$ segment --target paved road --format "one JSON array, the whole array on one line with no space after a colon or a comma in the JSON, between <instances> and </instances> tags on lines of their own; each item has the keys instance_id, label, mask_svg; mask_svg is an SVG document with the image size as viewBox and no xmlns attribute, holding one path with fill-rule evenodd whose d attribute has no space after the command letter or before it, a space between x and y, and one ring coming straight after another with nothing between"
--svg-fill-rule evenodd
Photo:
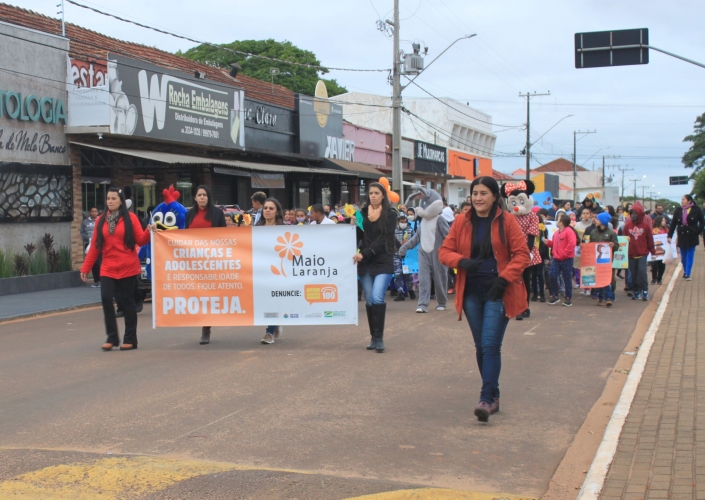
<instances>
[{"instance_id":1,"label":"paved road","mask_svg":"<svg viewBox=\"0 0 705 500\"><path fill-rule=\"evenodd\" d=\"M261 346L262 328L239 329L215 328L210 346L198 346L199 332L192 328L149 330L149 305L140 316L139 351L102 353L99 348L104 340L101 310L89 309L4 324L0 324L0 497L39 486L57 495L66 488L93 488L92 493L124 487L114 498L190 498L195 490L201 498L251 498L342 498L407 488L436 487L467 491L501 492L539 497L605 383L645 304L622 298L611 311L597 306L590 298L578 296L572 309L537 303L530 321L511 321L505 340L501 413L482 425L472 416L480 385L469 328L451 311L414 315L412 302L389 303L385 354L365 351L368 338L362 327L288 327L277 344ZM149 485L129 487L109 474L89 482L90 470L129 471L136 467ZM74 483L60 483L73 474L78 478Z\"/></svg>"}]
</instances>

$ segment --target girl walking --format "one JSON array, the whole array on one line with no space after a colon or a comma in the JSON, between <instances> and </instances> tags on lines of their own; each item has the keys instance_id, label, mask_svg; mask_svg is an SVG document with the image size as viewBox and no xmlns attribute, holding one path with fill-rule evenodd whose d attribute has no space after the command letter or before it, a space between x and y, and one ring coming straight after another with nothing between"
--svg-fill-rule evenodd
<instances>
[{"instance_id":1,"label":"girl walking","mask_svg":"<svg viewBox=\"0 0 705 500\"><path fill-rule=\"evenodd\" d=\"M662 284L662 279L665 272L666 265L663 260L653 260L651 263L651 269L652 277L651 284ZM662 216L655 216L653 223L653 235L662 234L668 234L669 230L666 218Z\"/></svg>"},{"instance_id":2,"label":"girl walking","mask_svg":"<svg viewBox=\"0 0 705 500\"><path fill-rule=\"evenodd\" d=\"M551 295L548 301L548 305L554 305L558 303L559 276L562 277L565 283L565 300L563 305L568 307L572 306L572 289L570 285L573 272L573 261L575 254L575 249L577 242L577 235L570 225L570 217L563 213L557 221L558 229L553 235L552 240L544 239L544 243L552 250L552 257L549 274L549 283Z\"/></svg>"},{"instance_id":3,"label":"girl walking","mask_svg":"<svg viewBox=\"0 0 705 500\"><path fill-rule=\"evenodd\" d=\"M282 206L277 199L269 197L264 201L262 212L262 216L254 226L270 226L285 225ZM271 325L266 328L265 334L261 341L262 344L273 344L276 338L278 338L282 332L282 326Z\"/></svg>"},{"instance_id":4,"label":"girl walking","mask_svg":"<svg viewBox=\"0 0 705 500\"><path fill-rule=\"evenodd\" d=\"M695 252L699 242L699 236L703 231L705 224L702 210L695 204L691 195L685 194L681 200L681 206L674 211L673 217L668 234L668 241L670 245L674 232L677 232L678 238L677 245L680 250L681 258L684 270L683 278L690 282Z\"/></svg>"},{"instance_id":5,"label":"girl walking","mask_svg":"<svg viewBox=\"0 0 705 500\"><path fill-rule=\"evenodd\" d=\"M386 311L385 294L394 273L394 256L396 249L395 229L397 218L396 212L391 206L385 187L377 181L369 184L367 202L361 211L363 218L363 232L358 227L358 239L360 252L353 255L353 260L358 266L358 275L364 291L371 341L367 348L381 354L385 349L383 339ZM351 223L356 222L353 218Z\"/></svg>"},{"instance_id":6,"label":"girl walking","mask_svg":"<svg viewBox=\"0 0 705 500\"><path fill-rule=\"evenodd\" d=\"M123 191L115 187L110 187L106 196L107 210L97 219L91 246L80 271L80 277L85 283L88 273L97 259L102 253L102 262L100 270L101 282L101 298L104 316L107 340L102 349L107 352L120 345L115 310L113 302L116 295L120 296L124 313L125 329L123 343L119 350L128 350L137 349L137 314L134 293L137 275L141 274L141 268L137 253L137 246L149 244L151 225L144 231L136 215L128 211Z\"/></svg>"},{"instance_id":7,"label":"girl walking","mask_svg":"<svg viewBox=\"0 0 705 500\"><path fill-rule=\"evenodd\" d=\"M213 205L209 187L202 185L198 185L194 199L194 204L188 212L186 216L186 228L203 228L226 227L226 221L223 211ZM201 346L210 343L211 326L203 326L200 342Z\"/></svg>"},{"instance_id":8,"label":"girl walking","mask_svg":"<svg viewBox=\"0 0 705 500\"><path fill-rule=\"evenodd\" d=\"M505 215L499 205L499 186L494 178L483 176L475 179L471 185L472 207L455 221L439 252L439 258L442 264L457 269L455 305L461 319L464 312L470 327L476 348L476 359L482 378L480 401L474 412L479 421L487 422L490 415L499 411L499 380L501 368L501 347L509 318L519 315L526 309L527 293L521 279L524 271L530 264L530 256L523 231L514 217Z\"/></svg>"}]
</instances>

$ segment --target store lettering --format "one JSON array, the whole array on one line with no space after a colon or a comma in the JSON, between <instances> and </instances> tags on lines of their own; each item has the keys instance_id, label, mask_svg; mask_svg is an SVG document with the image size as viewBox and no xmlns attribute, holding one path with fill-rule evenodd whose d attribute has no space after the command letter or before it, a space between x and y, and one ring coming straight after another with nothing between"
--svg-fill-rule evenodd
<instances>
[{"instance_id":1,"label":"store lettering","mask_svg":"<svg viewBox=\"0 0 705 500\"><path fill-rule=\"evenodd\" d=\"M21 130L11 133L7 141L3 141L4 129L0 129L0 150L38 153L42 155L47 154L65 154L67 150L66 145L55 145L51 143L51 139L49 134L42 134L41 136L36 132L30 137L31 132Z\"/></svg>"},{"instance_id":2,"label":"store lettering","mask_svg":"<svg viewBox=\"0 0 705 500\"><path fill-rule=\"evenodd\" d=\"M48 97L40 97L30 94L25 97L19 92L0 90L0 117L6 117L23 121L43 122L51 124L66 123L66 114L65 105L63 99L56 99Z\"/></svg>"},{"instance_id":3,"label":"store lettering","mask_svg":"<svg viewBox=\"0 0 705 500\"><path fill-rule=\"evenodd\" d=\"M349 161L354 161L354 153L355 145L354 141L346 140L342 138L327 136L327 144L324 156L326 158L332 158Z\"/></svg>"},{"instance_id":4,"label":"store lettering","mask_svg":"<svg viewBox=\"0 0 705 500\"><path fill-rule=\"evenodd\" d=\"M253 121L257 124L267 126L275 127L277 122L277 115L269 111L263 106L257 106L256 109L248 108L246 112L246 120Z\"/></svg>"},{"instance_id":5,"label":"store lettering","mask_svg":"<svg viewBox=\"0 0 705 500\"><path fill-rule=\"evenodd\" d=\"M418 143L417 152L417 158L423 159L431 161L445 163L446 159L445 156L445 151L429 148L426 144Z\"/></svg>"}]
</instances>

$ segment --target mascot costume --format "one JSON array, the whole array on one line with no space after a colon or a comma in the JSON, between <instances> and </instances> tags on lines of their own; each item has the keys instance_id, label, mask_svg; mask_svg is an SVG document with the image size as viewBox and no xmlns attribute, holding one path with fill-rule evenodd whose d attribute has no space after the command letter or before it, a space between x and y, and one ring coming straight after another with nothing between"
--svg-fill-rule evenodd
<instances>
[{"instance_id":1,"label":"mascot costume","mask_svg":"<svg viewBox=\"0 0 705 500\"><path fill-rule=\"evenodd\" d=\"M514 215L525 235L530 254L531 263L524 271L522 276L527 292L527 308L523 313L517 316L516 320L521 320L530 316L529 304L529 300L531 289L531 278L533 271L533 266L541 264L542 260L539 251L539 218L532 210L534 205L534 201L532 195L535 189L533 181L520 181L516 183L507 183L502 186L501 191L501 195L506 201L507 210Z\"/></svg>"},{"instance_id":2,"label":"mascot costume","mask_svg":"<svg viewBox=\"0 0 705 500\"><path fill-rule=\"evenodd\" d=\"M442 199L438 192L415 185L412 189L419 191L409 196L406 201L406 206L410 207L413 200L421 200L420 204L416 209L416 216L420 223L416 232L399 250L399 256L404 257L407 251L421 244L418 254L419 264L419 288L417 313L427 313L431 294L432 279L435 284L435 291L438 304L436 309L440 311L445 310L447 299L447 286L448 276L447 267L439 262L438 251L449 231L449 222L441 216L444 207Z\"/></svg>"},{"instance_id":3,"label":"mascot costume","mask_svg":"<svg viewBox=\"0 0 705 500\"><path fill-rule=\"evenodd\" d=\"M175 190L172 185L167 189L163 189L164 202L155 207L151 215L152 224L159 230L174 230L186 228L186 216L188 209L179 203L180 192ZM145 260L146 264L146 271L147 279L151 282L152 271L151 260L151 245L146 245L140 248L138 255L140 261Z\"/></svg>"}]
</instances>

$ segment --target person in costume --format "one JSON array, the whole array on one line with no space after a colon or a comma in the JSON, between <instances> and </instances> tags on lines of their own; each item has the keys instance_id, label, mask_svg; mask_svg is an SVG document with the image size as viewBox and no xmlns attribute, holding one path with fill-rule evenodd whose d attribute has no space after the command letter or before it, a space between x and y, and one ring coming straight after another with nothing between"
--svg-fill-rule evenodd
<instances>
[{"instance_id":1,"label":"person in costume","mask_svg":"<svg viewBox=\"0 0 705 500\"><path fill-rule=\"evenodd\" d=\"M526 309L515 318L519 320L530 317L529 298L531 290L531 281L534 268L542 263L539 247L539 218L533 211L534 201L532 195L535 190L534 182L527 180L523 180L516 183L507 183L502 186L501 191L502 197L505 198L508 211L515 217L525 237L530 255L530 264L523 272L522 276L527 296Z\"/></svg>"}]
</instances>

